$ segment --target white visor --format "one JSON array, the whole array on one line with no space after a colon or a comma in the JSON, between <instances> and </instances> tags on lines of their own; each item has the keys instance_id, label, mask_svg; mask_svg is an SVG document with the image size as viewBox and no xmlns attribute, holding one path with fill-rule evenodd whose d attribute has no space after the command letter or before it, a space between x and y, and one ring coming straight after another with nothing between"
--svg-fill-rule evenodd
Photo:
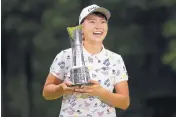
<instances>
[{"instance_id":1,"label":"white visor","mask_svg":"<svg viewBox=\"0 0 176 117\"><path fill-rule=\"evenodd\" d=\"M79 24L81 24L84 18L88 16L90 14L94 12L99 12L105 15L107 19L108 20L111 16L111 12L110 14L109 10L106 9L106 8L98 6L98 5L93 4L93 5L88 6L84 8L81 12L80 16L79 17Z\"/></svg>"}]
</instances>

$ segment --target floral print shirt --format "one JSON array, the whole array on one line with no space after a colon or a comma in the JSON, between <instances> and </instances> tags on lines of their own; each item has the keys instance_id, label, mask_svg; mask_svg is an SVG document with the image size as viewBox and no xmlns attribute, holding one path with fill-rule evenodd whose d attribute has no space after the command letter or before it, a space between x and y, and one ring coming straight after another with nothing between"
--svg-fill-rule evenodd
<instances>
[{"instance_id":1,"label":"floral print shirt","mask_svg":"<svg viewBox=\"0 0 176 117\"><path fill-rule=\"evenodd\" d=\"M83 48L83 52L85 64L88 67L91 79L95 80L99 82L101 86L110 92L113 92L114 86L116 84L123 81L127 81L128 77L125 65L121 56L103 47L102 51L99 53L95 55L91 55L91 54L87 52L85 48ZM84 94L76 93L72 93L74 94L64 95L63 98L60 112L59 117L116 117L116 115L115 108L108 104L104 102L98 97L94 96L89 96ZM51 73L55 76L61 80L70 80L70 70L72 66L72 49L70 48L65 50L64 50L57 54L50 68L50 73Z\"/></svg>"}]
</instances>

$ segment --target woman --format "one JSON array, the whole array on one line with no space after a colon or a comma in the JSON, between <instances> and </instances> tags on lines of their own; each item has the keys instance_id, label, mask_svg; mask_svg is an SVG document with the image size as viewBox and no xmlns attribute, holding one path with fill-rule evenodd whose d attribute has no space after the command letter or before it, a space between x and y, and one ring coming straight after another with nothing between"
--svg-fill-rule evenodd
<instances>
[{"instance_id":1,"label":"woman","mask_svg":"<svg viewBox=\"0 0 176 117\"><path fill-rule=\"evenodd\" d=\"M72 55L71 48L61 51L56 57L51 66L49 75L46 80L43 91L43 95L45 99L50 100L59 98L63 96L62 104L60 113L59 117L99 117L97 116L106 117L116 117L115 107L119 108L124 110L128 108L130 101L129 97L128 82L128 77L125 65L121 56L109 50L104 48L103 43L108 31L108 20L110 17L110 13L107 9L98 6L94 4L87 7L83 9L80 15L79 20L79 24L82 25L83 37L83 51L85 63L89 70L91 78L90 82L94 84L90 86L72 87L68 87L73 83L69 79L70 73L69 71L71 67L71 57ZM112 93L114 88L115 88L116 93Z\"/></svg>"}]
</instances>

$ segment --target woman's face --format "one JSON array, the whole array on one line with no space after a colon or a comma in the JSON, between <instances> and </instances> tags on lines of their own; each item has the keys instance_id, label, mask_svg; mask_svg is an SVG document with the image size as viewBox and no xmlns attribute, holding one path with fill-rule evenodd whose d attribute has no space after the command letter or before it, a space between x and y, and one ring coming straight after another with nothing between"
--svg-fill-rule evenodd
<instances>
[{"instance_id":1,"label":"woman's face","mask_svg":"<svg viewBox=\"0 0 176 117\"><path fill-rule=\"evenodd\" d=\"M92 13L93 14L91 14L87 16L82 24L83 28L83 34L84 38L86 41L95 42L99 42L103 43L102 42L106 36L107 35L108 27L107 22L105 18Z\"/></svg>"}]
</instances>

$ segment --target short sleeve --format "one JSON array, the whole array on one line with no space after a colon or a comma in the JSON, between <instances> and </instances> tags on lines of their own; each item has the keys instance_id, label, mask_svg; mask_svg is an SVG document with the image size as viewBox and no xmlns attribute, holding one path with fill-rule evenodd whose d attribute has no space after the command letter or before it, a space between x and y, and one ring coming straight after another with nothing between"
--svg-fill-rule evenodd
<instances>
[{"instance_id":1,"label":"short sleeve","mask_svg":"<svg viewBox=\"0 0 176 117\"><path fill-rule=\"evenodd\" d=\"M64 53L62 50L61 52L57 54L55 58L50 67L50 73L52 74L61 80L64 80L64 74L65 64L64 57Z\"/></svg>"},{"instance_id":2,"label":"short sleeve","mask_svg":"<svg viewBox=\"0 0 176 117\"><path fill-rule=\"evenodd\" d=\"M123 60L121 56L120 56L118 60L117 61L116 67L117 69L116 76L114 82L115 80L114 84L124 81L127 81L128 79L128 74L126 68L126 67Z\"/></svg>"}]
</instances>

